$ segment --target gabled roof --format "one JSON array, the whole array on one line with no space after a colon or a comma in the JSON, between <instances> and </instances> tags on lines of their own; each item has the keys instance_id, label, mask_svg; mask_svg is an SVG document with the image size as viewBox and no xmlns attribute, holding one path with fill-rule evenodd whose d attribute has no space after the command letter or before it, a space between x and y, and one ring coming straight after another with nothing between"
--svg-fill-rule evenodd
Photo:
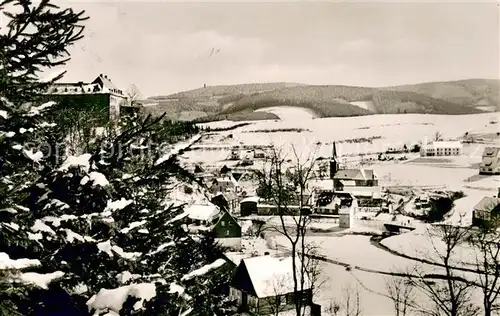
<instances>
[{"instance_id":1,"label":"gabled roof","mask_svg":"<svg viewBox=\"0 0 500 316\"><path fill-rule=\"evenodd\" d=\"M498 157L500 152L500 148L498 147L486 147L483 152L483 157Z\"/></svg>"},{"instance_id":2,"label":"gabled roof","mask_svg":"<svg viewBox=\"0 0 500 316\"><path fill-rule=\"evenodd\" d=\"M185 211L187 212L189 218L195 220L207 221L211 219L215 216L220 212L219 208L213 204L195 204L188 206Z\"/></svg>"},{"instance_id":3,"label":"gabled roof","mask_svg":"<svg viewBox=\"0 0 500 316\"><path fill-rule=\"evenodd\" d=\"M334 179L339 180L368 180L377 179L377 177L373 170L369 169L341 169L336 172L334 176Z\"/></svg>"},{"instance_id":4,"label":"gabled roof","mask_svg":"<svg viewBox=\"0 0 500 316\"><path fill-rule=\"evenodd\" d=\"M255 290L257 297L262 298L286 294L294 292L292 257L278 258L267 255L265 256L261 256L243 259L241 262L246 266L249 276ZM307 275L304 275L305 282L303 290L311 289L311 283ZM300 261L297 257L296 263L298 271L297 272L298 279L300 280Z\"/></svg>"},{"instance_id":5,"label":"gabled roof","mask_svg":"<svg viewBox=\"0 0 500 316\"><path fill-rule=\"evenodd\" d=\"M252 255L247 253L241 252L226 252L225 251L224 256L232 262L237 266L240 264L243 259L248 258Z\"/></svg>"},{"instance_id":6,"label":"gabled roof","mask_svg":"<svg viewBox=\"0 0 500 316\"><path fill-rule=\"evenodd\" d=\"M240 225L236 219L228 212L223 210L224 211L220 211L223 212L223 215L219 217L218 221L212 226L214 226L218 225L218 224L222 219L224 215L226 215L232 218L234 222L235 222L237 226L241 226Z\"/></svg>"},{"instance_id":7,"label":"gabled roof","mask_svg":"<svg viewBox=\"0 0 500 316\"><path fill-rule=\"evenodd\" d=\"M476 211L484 211L489 212L491 211L500 204L500 198L492 197L483 197L478 204L475 205L473 209Z\"/></svg>"},{"instance_id":8,"label":"gabled roof","mask_svg":"<svg viewBox=\"0 0 500 316\"><path fill-rule=\"evenodd\" d=\"M102 74L101 74L91 83L93 84L98 83L103 86L101 87L103 91L108 92L110 92L123 95L123 91L117 88L111 81L108 77Z\"/></svg>"}]
</instances>

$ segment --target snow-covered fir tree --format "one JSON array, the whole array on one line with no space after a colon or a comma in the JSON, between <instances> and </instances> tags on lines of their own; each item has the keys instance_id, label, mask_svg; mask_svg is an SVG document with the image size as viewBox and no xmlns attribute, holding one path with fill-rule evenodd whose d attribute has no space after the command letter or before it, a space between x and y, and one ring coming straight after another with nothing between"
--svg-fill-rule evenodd
<instances>
[{"instance_id":1,"label":"snow-covered fir tree","mask_svg":"<svg viewBox=\"0 0 500 316\"><path fill-rule=\"evenodd\" d=\"M160 118L130 119L124 122L118 132L99 136L88 147L87 152L74 156L58 157L65 152L58 150L62 136L54 136L57 123L44 119L56 117L50 113L57 110L56 102L41 102L37 95L61 76L57 75L47 82L39 82L38 71L65 64L66 48L82 37L84 14L56 7L45 1L35 4L27 0L11 0L0 4L10 20L7 30L0 37L0 243L0 314L13 315L230 315L224 287L231 273L220 256L222 251L210 237L191 238L181 220L184 216L184 202L180 193L187 184L200 199L205 199L203 188L192 182L192 176L176 162L176 154L199 138L196 128L188 123L173 123ZM21 9L9 11L16 3Z\"/></svg>"}]
</instances>

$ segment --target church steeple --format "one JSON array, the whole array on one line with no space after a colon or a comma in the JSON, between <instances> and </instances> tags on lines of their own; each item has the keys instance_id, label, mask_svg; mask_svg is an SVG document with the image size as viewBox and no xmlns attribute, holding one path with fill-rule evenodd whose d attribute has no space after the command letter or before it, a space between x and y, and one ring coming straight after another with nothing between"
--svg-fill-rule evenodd
<instances>
[{"instance_id":1,"label":"church steeple","mask_svg":"<svg viewBox=\"0 0 500 316\"><path fill-rule=\"evenodd\" d=\"M332 147L332 156L330 160L330 178L333 179L334 177L334 176L339 169L339 164L337 160L337 155L336 146L335 142L333 142Z\"/></svg>"}]
</instances>

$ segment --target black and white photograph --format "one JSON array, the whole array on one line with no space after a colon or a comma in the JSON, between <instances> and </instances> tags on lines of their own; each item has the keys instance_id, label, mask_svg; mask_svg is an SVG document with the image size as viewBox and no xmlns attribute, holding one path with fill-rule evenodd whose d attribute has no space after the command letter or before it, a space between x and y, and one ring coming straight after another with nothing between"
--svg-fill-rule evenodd
<instances>
[{"instance_id":1,"label":"black and white photograph","mask_svg":"<svg viewBox=\"0 0 500 316\"><path fill-rule=\"evenodd\" d=\"M0 316L500 316L500 3L496 0L278 1L0 0Z\"/></svg>"}]
</instances>

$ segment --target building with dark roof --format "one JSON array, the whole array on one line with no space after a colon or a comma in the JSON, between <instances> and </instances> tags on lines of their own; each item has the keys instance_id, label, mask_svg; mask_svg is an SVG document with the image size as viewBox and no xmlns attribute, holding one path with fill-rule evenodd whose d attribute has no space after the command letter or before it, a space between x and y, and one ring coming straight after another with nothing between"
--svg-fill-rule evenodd
<instances>
[{"instance_id":1,"label":"building with dark roof","mask_svg":"<svg viewBox=\"0 0 500 316\"><path fill-rule=\"evenodd\" d=\"M484 197L474 206L473 211L472 222L473 226L482 226L490 224L494 219L499 220L500 218L500 191L498 197Z\"/></svg>"},{"instance_id":2,"label":"building with dark roof","mask_svg":"<svg viewBox=\"0 0 500 316\"><path fill-rule=\"evenodd\" d=\"M95 114L103 121L119 119L120 115L137 111L137 106L132 106L127 97L121 89L117 88L107 75L100 74L92 82L55 83L47 90L46 94L48 99L58 102L58 105L64 108L75 108L84 110Z\"/></svg>"},{"instance_id":3,"label":"building with dark roof","mask_svg":"<svg viewBox=\"0 0 500 316\"><path fill-rule=\"evenodd\" d=\"M482 157L482 160L479 167L479 173L482 174L500 174L500 148L498 147L486 147L484 150Z\"/></svg>"}]
</instances>

